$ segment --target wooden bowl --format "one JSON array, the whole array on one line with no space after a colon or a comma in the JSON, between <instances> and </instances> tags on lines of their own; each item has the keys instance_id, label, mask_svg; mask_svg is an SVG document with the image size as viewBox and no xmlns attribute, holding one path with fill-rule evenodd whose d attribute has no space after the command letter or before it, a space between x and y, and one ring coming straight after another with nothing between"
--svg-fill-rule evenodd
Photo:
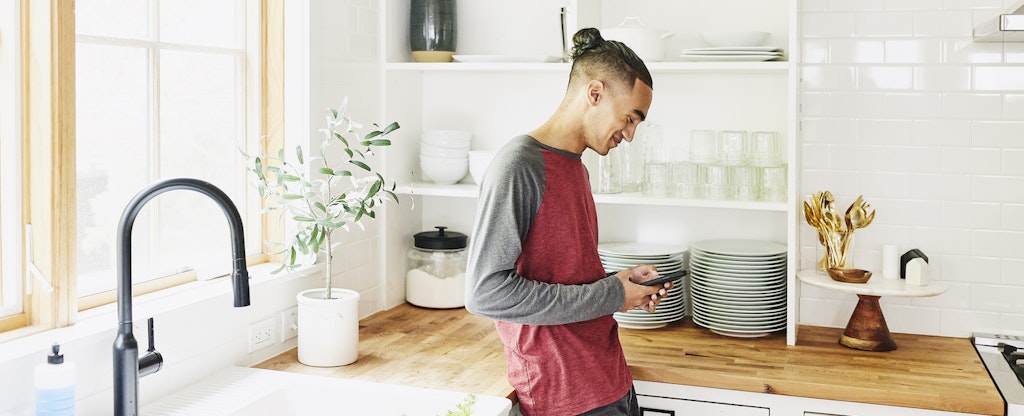
<instances>
[{"instance_id":1,"label":"wooden bowl","mask_svg":"<svg viewBox=\"0 0 1024 416\"><path fill-rule=\"evenodd\" d=\"M861 269L856 269L838 268L832 267L834 268L828 268L827 272L832 279L836 281L850 283L866 283L872 275L872 272Z\"/></svg>"}]
</instances>

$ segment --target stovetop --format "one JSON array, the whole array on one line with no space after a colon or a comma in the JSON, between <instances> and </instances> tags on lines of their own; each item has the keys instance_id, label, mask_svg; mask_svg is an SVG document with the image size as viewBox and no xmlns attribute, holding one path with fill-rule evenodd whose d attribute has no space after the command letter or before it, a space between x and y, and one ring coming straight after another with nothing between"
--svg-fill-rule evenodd
<instances>
[{"instance_id":1,"label":"stovetop","mask_svg":"<svg viewBox=\"0 0 1024 416\"><path fill-rule=\"evenodd\" d=\"M1020 336L979 333L975 333L972 338L980 357L984 363L994 382L1006 402L1006 416L1024 416L1024 337Z\"/></svg>"}]
</instances>

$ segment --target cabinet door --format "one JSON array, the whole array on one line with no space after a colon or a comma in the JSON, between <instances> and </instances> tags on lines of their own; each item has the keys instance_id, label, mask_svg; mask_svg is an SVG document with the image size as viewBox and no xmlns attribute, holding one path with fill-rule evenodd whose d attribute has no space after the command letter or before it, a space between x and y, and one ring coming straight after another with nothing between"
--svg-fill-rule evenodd
<instances>
[{"instance_id":1,"label":"cabinet door","mask_svg":"<svg viewBox=\"0 0 1024 416\"><path fill-rule=\"evenodd\" d=\"M725 416L769 416L769 409L767 408L719 403L711 402L690 400L638 395L638 401L642 416L678 416L689 415L712 416L720 415Z\"/></svg>"}]
</instances>

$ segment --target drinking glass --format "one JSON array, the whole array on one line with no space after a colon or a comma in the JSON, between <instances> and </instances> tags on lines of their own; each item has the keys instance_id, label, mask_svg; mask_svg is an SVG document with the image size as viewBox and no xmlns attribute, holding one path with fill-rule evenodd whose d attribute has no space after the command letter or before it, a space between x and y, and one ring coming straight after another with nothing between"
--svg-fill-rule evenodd
<instances>
[{"instance_id":1,"label":"drinking glass","mask_svg":"<svg viewBox=\"0 0 1024 416\"><path fill-rule=\"evenodd\" d=\"M785 202L787 194L787 165L784 164L779 166L765 167L761 167L760 192L760 199L765 201L776 202Z\"/></svg>"},{"instance_id":2,"label":"drinking glass","mask_svg":"<svg viewBox=\"0 0 1024 416\"><path fill-rule=\"evenodd\" d=\"M591 184L591 189L593 193L617 193L622 192L621 178L617 171L617 167L615 163L615 157L611 154L597 157L595 177L596 181Z\"/></svg>"},{"instance_id":3,"label":"drinking glass","mask_svg":"<svg viewBox=\"0 0 1024 416\"><path fill-rule=\"evenodd\" d=\"M749 159L749 145L746 131L736 130L726 130L721 132L718 142L718 155L719 163L726 165L740 165L748 163Z\"/></svg>"},{"instance_id":4,"label":"drinking glass","mask_svg":"<svg viewBox=\"0 0 1024 416\"><path fill-rule=\"evenodd\" d=\"M644 179L644 145L635 139L631 142L623 141L619 143L618 147L612 150L616 157L615 161L618 167L617 171L620 176L621 192L640 192Z\"/></svg>"},{"instance_id":5,"label":"drinking glass","mask_svg":"<svg viewBox=\"0 0 1024 416\"><path fill-rule=\"evenodd\" d=\"M671 176L670 195L679 198L693 198L697 196L697 188L698 182L697 177L698 165L687 162L678 162L671 164Z\"/></svg>"},{"instance_id":6,"label":"drinking glass","mask_svg":"<svg viewBox=\"0 0 1024 416\"><path fill-rule=\"evenodd\" d=\"M731 166L730 171L732 183L732 198L739 200L751 201L759 199L759 170L753 166Z\"/></svg>"},{"instance_id":7,"label":"drinking glass","mask_svg":"<svg viewBox=\"0 0 1024 416\"><path fill-rule=\"evenodd\" d=\"M731 187L731 183L728 166L720 165L701 165L703 184L702 194L704 198L709 199L720 200L729 198L729 191Z\"/></svg>"},{"instance_id":8,"label":"drinking glass","mask_svg":"<svg viewBox=\"0 0 1024 416\"><path fill-rule=\"evenodd\" d=\"M691 130L690 134L689 153L689 161L693 163L702 164L711 164L717 162L717 155L718 147L715 132L711 130Z\"/></svg>"},{"instance_id":9,"label":"drinking glass","mask_svg":"<svg viewBox=\"0 0 1024 416\"><path fill-rule=\"evenodd\" d=\"M665 197L669 195L670 172L669 167L670 165L666 163L647 163L645 166L645 179L643 187L643 195L653 197Z\"/></svg>"},{"instance_id":10,"label":"drinking glass","mask_svg":"<svg viewBox=\"0 0 1024 416\"><path fill-rule=\"evenodd\" d=\"M772 131L758 131L751 133L750 139L752 164L759 166L776 166L780 164L782 160L780 136L778 132Z\"/></svg>"}]
</instances>

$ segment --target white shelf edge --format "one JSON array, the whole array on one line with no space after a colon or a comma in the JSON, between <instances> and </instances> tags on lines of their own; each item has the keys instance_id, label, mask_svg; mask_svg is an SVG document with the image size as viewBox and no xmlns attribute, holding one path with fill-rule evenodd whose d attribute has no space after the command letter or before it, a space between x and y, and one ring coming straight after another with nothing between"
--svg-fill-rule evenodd
<instances>
[{"instance_id":1,"label":"white shelf edge","mask_svg":"<svg viewBox=\"0 0 1024 416\"><path fill-rule=\"evenodd\" d=\"M779 202L712 200L672 198L662 198L646 197L639 193L602 194L594 194L595 204L691 207L733 209L787 212L787 204ZM478 185L461 183L450 185L441 185L423 182L416 182L410 185L397 187L396 193L404 195L467 198L478 198L479 190Z\"/></svg>"},{"instance_id":2,"label":"white shelf edge","mask_svg":"<svg viewBox=\"0 0 1024 416\"><path fill-rule=\"evenodd\" d=\"M489 71L495 72L510 71L567 72L570 67L567 63L429 63L403 62L391 62L385 64L385 70L398 71ZM777 71L783 72L789 69L790 61L742 62L681 62L653 62L647 63L649 70L655 73L664 72L682 72L729 71L745 72L749 71L760 72L766 71L770 72Z\"/></svg>"}]
</instances>

